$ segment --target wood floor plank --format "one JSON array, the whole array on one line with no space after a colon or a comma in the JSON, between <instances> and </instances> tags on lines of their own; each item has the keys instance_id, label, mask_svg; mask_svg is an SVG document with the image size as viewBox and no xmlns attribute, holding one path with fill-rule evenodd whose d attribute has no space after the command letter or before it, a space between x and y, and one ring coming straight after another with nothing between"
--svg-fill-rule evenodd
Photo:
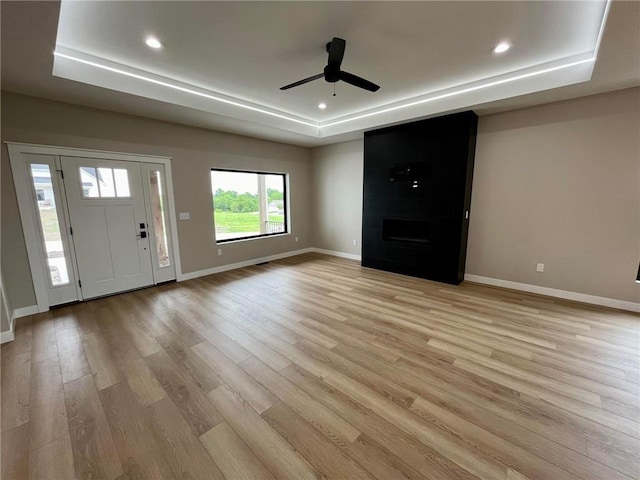
<instances>
[{"instance_id":1,"label":"wood floor plank","mask_svg":"<svg viewBox=\"0 0 640 480\"><path fill-rule=\"evenodd\" d=\"M312 466L298 454L292 446L272 429L264 419L236 393L228 386L224 385L209 394L216 406L229 424L262 462L273 474L277 478L293 478L300 480L318 478Z\"/></svg>"},{"instance_id":2,"label":"wood floor plank","mask_svg":"<svg viewBox=\"0 0 640 480\"><path fill-rule=\"evenodd\" d=\"M345 451L364 468L372 475L379 480L421 480L425 479L436 480L442 480L448 478L432 470L426 476L414 469L366 434L361 434L353 443L345 446ZM459 480L466 477L458 476ZM473 478L470 474L467 478Z\"/></svg>"},{"instance_id":3,"label":"wood floor plank","mask_svg":"<svg viewBox=\"0 0 640 480\"><path fill-rule=\"evenodd\" d=\"M96 333L90 333L82 336L82 344L98 390L106 388L122 380L123 376L110 346L103 337Z\"/></svg>"},{"instance_id":4,"label":"wood floor plank","mask_svg":"<svg viewBox=\"0 0 640 480\"><path fill-rule=\"evenodd\" d=\"M207 480L221 480L225 478L187 422L183 419L173 403L168 398L164 398L147 408L149 428L158 440L159 454L166 458L173 472L174 478L187 478Z\"/></svg>"},{"instance_id":5,"label":"wood floor plank","mask_svg":"<svg viewBox=\"0 0 640 480\"><path fill-rule=\"evenodd\" d=\"M182 339L171 333L167 333L156 338L157 340L178 366L184 370L186 374L192 378L194 382L204 393L208 393L222 385L224 382L203 360L190 349L188 343L183 343Z\"/></svg>"},{"instance_id":6,"label":"wood floor plank","mask_svg":"<svg viewBox=\"0 0 640 480\"><path fill-rule=\"evenodd\" d=\"M452 381L456 372L452 369L448 371L446 377L442 378L432 375L432 371L402 362L387 364L358 356L356 352L340 347L333 350L344 356L367 366L379 374L416 394L440 404L473 416L475 424L483 424L485 429L492 432L492 428L502 429L507 432L513 432L521 429L525 432L534 432L545 437L541 442L557 442L579 453L586 455L586 438L581 433L567 427L561 422L556 422L544 417L536 418L530 412L520 408L517 399L511 400L493 395L488 395L478 390L463 377L456 381Z\"/></svg>"},{"instance_id":7,"label":"wood floor plank","mask_svg":"<svg viewBox=\"0 0 640 480\"><path fill-rule=\"evenodd\" d=\"M68 436L69 432L60 364L56 356L33 364L31 370L30 419L31 431L30 446L32 450L40 447L62 436Z\"/></svg>"},{"instance_id":8,"label":"wood floor plank","mask_svg":"<svg viewBox=\"0 0 640 480\"><path fill-rule=\"evenodd\" d=\"M90 478L113 479L119 476L123 473L122 467L114 446L111 434L93 377L88 375L64 384L66 405L76 476L81 479Z\"/></svg>"},{"instance_id":9,"label":"wood floor plank","mask_svg":"<svg viewBox=\"0 0 640 480\"><path fill-rule=\"evenodd\" d=\"M58 350L58 359L59 359L63 383L73 380L92 373L91 368L88 362L80 336L59 336L56 334Z\"/></svg>"},{"instance_id":10,"label":"wood floor plank","mask_svg":"<svg viewBox=\"0 0 640 480\"><path fill-rule=\"evenodd\" d=\"M346 478L363 480L372 478L362 466L344 453L328 439L293 411L280 401L263 413L262 417L290 444L315 468L318 477L336 480Z\"/></svg>"},{"instance_id":11,"label":"wood floor plank","mask_svg":"<svg viewBox=\"0 0 640 480\"><path fill-rule=\"evenodd\" d=\"M589 457L634 479L640 478L640 447L638 448L637 455L626 455L609 445L592 439L588 439L588 453Z\"/></svg>"},{"instance_id":12,"label":"wood floor plank","mask_svg":"<svg viewBox=\"0 0 640 480\"><path fill-rule=\"evenodd\" d=\"M519 367L510 365L504 362L499 361L489 357L485 357L468 352L452 345L448 345L444 342L432 339L427 343L435 348L444 349L459 358L469 360L474 363L522 380L531 385L538 385L544 388L567 396L591 405L602 407L602 398L597 393L559 381L555 378L538 374Z\"/></svg>"},{"instance_id":13,"label":"wood floor plank","mask_svg":"<svg viewBox=\"0 0 640 480\"><path fill-rule=\"evenodd\" d=\"M227 479L262 480L276 480L271 473L242 440L229 425L227 422L221 422L199 438L213 459Z\"/></svg>"},{"instance_id":14,"label":"wood floor plank","mask_svg":"<svg viewBox=\"0 0 640 480\"><path fill-rule=\"evenodd\" d=\"M215 328L219 330L224 334L231 338L246 349L253 355L271 367L276 370L280 370L288 366L291 362L281 355L262 343L258 341L244 331L230 323L226 322L217 324Z\"/></svg>"},{"instance_id":15,"label":"wood floor plank","mask_svg":"<svg viewBox=\"0 0 640 480\"><path fill-rule=\"evenodd\" d=\"M610 414L602 409L594 408L584 403L578 402L562 395L537 386L526 383L526 382L488 368L483 367L466 360L456 360L453 365L475 374L479 375L520 392L569 410L574 409L584 416L595 421L619 430L626 434L637 438L640 437L640 423L625 419L614 414Z\"/></svg>"},{"instance_id":16,"label":"wood floor plank","mask_svg":"<svg viewBox=\"0 0 640 480\"><path fill-rule=\"evenodd\" d=\"M366 386L380 395L400 406L407 408L414 402L416 395L412 392L389 381L383 377L342 356L337 354L332 350L327 350L310 342L304 341L300 343L300 348L311 355L320 360L325 364L331 365L335 370L340 372L352 379Z\"/></svg>"},{"instance_id":17,"label":"wood floor plank","mask_svg":"<svg viewBox=\"0 0 640 480\"><path fill-rule=\"evenodd\" d=\"M134 344L143 357L149 356L162 350L161 346L158 344L149 328L145 324L145 323L133 315L129 313L120 318L119 321L120 325L127 334L127 336Z\"/></svg>"},{"instance_id":18,"label":"wood floor plank","mask_svg":"<svg viewBox=\"0 0 640 480\"><path fill-rule=\"evenodd\" d=\"M6 357L2 359L1 368L1 390L0 394L1 402L0 416L1 430L3 432L21 425L29 421L30 383L31 361L31 351L26 352Z\"/></svg>"},{"instance_id":19,"label":"wood floor plank","mask_svg":"<svg viewBox=\"0 0 640 480\"><path fill-rule=\"evenodd\" d=\"M32 358L32 362L34 363L51 358L57 357L58 354L54 327L54 323L49 313L45 313L37 315L32 318L32 344L31 348Z\"/></svg>"},{"instance_id":20,"label":"wood floor plank","mask_svg":"<svg viewBox=\"0 0 640 480\"><path fill-rule=\"evenodd\" d=\"M8 430L2 433L0 440L1 445L0 452L1 456L0 465L0 478L7 479L27 479L29 470L29 454L30 448L29 443L30 431L30 427L29 423L25 423L20 426Z\"/></svg>"},{"instance_id":21,"label":"wood floor plank","mask_svg":"<svg viewBox=\"0 0 640 480\"><path fill-rule=\"evenodd\" d=\"M189 319L190 324L200 333L203 338L232 360L237 363L250 357L252 355L247 350L235 342L230 338L218 330L209 326L199 325L199 322L193 319ZM222 319L219 323L223 323Z\"/></svg>"},{"instance_id":22,"label":"wood floor plank","mask_svg":"<svg viewBox=\"0 0 640 480\"><path fill-rule=\"evenodd\" d=\"M632 404L636 403L640 392L640 386L627 381L624 377L624 373L619 376L605 374L586 368L579 370L562 362L552 363L548 361L544 363L530 359L515 358L511 355L501 352L495 352L490 356L497 360L535 372L594 392L604 396L608 396Z\"/></svg>"},{"instance_id":23,"label":"wood floor plank","mask_svg":"<svg viewBox=\"0 0 640 480\"><path fill-rule=\"evenodd\" d=\"M509 468L507 474L506 480L531 480L530 478L513 469Z\"/></svg>"},{"instance_id":24,"label":"wood floor plank","mask_svg":"<svg viewBox=\"0 0 640 480\"><path fill-rule=\"evenodd\" d=\"M153 435L145 410L137 401L133 393L126 382L121 382L100 391L100 397L112 435L113 441L125 475L130 479L146 479L173 478L174 474L168 462L165 451L161 450L157 438Z\"/></svg>"},{"instance_id":25,"label":"wood floor plank","mask_svg":"<svg viewBox=\"0 0 640 480\"><path fill-rule=\"evenodd\" d=\"M567 409L553 405L533 397L522 395L519 402L522 409L531 415L535 415L561 423L572 429L578 434L582 435L587 439L593 439L609 445L618 450L632 456L637 456L640 449L640 440L634 437L602 424L586 417L579 411L574 409Z\"/></svg>"},{"instance_id":26,"label":"wood floor plank","mask_svg":"<svg viewBox=\"0 0 640 480\"><path fill-rule=\"evenodd\" d=\"M312 372L319 377L326 377L332 370L321 362L287 342L281 339L277 336L266 330L254 322L248 323L236 324L241 327L288 359L293 363L303 366L307 370Z\"/></svg>"},{"instance_id":27,"label":"wood floor plank","mask_svg":"<svg viewBox=\"0 0 640 480\"><path fill-rule=\"evenodd\" d=\"M281 400L312 425L330 438L349 443L353 442L362 433L345 420L300 389L256 358L250 358L239 365L254 378Z\"/></svg>"},{"instance_id":28,"label":"wood floor plank","mask_svg":"<svg viewBox=\"0 0 640 480\"><path fill-rule=\"evenodd\" d=\"M489 457L484 456L479 452L465 444L455 437L428 424L416 421L416 417L401 407L371 390L365 386L338 372L333 372L325 381L373 411L415 436L424 443L432 446L445 457L449 458L466 470L482 479L504 478L506 474L506 466Z\"/></svg>"},{"instance_id":29,"label":"wood floor plank","mask_svg":"<svg viewBox=\"0 0 640 480\"><path fill-rule=\"evenodd\" d=\"M158 380L184 418L191 426L196 436L200 436L214 426L222 421L222 417L205 395L197 386L191 378L181 371L166 352L163 351L150 356L145 359Z\"/></svg>"},{"instance_id":30,"label":"wood floor plank","mask_svg":"<svg viewBox=\"0 0 640 480\"><path fill-rule=\"evenodd\" d=\"M63 436L31 452L29 459L29 480L59 479L72 480L83 478L101 478L93 476L87 477L78 476L74 468L74 460L72 450L71 440L69 436Z\"/></svg>"},{"instance_id":31,"label":"wood floor plank","mask_svg":"<svg viewBox=\"0 0 640 480\"><path fill-rule=\"evenodd\" d=\"M466 439L485 452L492 452L492 456L516 470L534 478L574 479L579 478L594 480L603 478L625 480L623 475L618 472L560 445L551 444L543 438L537 437L524 429L519 429L512 426L508 429L498 430L496 434L482 427L486 425L474 423L418 396L411 410L429 421L440 422L461 437Z\"/></svg>"},{"instance_id":32,"label":"wood floor plank","mask_svg":"<svg viewBox=\"0 0 640 480\"><path fill-rule=\"evenodd\" d=\"M151 405L167 396L166 392L160 384L158 380L143 359L138 359L129 363L123 368L124 376L129 386L141 405Z\"/></svg>"},{"instance_id":33,"label":"wood floor plank","mask_svg":"<svg viewBox=\"0 0 640 480\"><path fill-rule=\"evenodd\" d=\"M256 410L256 412L261 413L275 403L276 399L272 394L221 352L207 342L205 342L191 348L203 360L230 386L241 395L244 400Z\"/></svg>"},{"instance_id":34,"label":"wood floor plank","mask_svg":"<svg viewBox=\"0 0 640 480\"><path fill-rule=\"evenodd\" d=\"M156 312L156 314L168 327L184 344L190 347L204 341L204 338L200 335L184 320L179 312L169 310L165 310L161 312Z\"/></svg>"},{"instance_id":35,"label":"wood floor plank","mask_svg":"<svg viewBox=\"0 0 640 480\"><path fill-rule=\"evenodd\" d=\"M390 452L416 471L422 467L428 454L427 449L423 447L421 443L399 428L353 400L349 397L318 379L313 375L302 368L295 365L291 365L282 371L283 375L294 384L347 420Z\"/></svg>"}]
</instances>

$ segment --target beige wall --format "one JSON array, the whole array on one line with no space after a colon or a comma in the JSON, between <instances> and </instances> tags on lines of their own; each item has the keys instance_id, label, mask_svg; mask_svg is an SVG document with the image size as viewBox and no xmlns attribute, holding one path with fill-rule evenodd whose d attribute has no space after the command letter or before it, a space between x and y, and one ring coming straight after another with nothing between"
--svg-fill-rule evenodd
<instances>
[{"instance_id":1,"label":"beige wall","mask_svg":"<svg viewBox=\"0 0 640 480\"><path fill-rule=\"evenodd\" d=\"M311 245L310 213L311 209L310 151L304 148L120 114L2 92L2 140L173 157L172 170L176 208L178 212L190 212L191 220L177 222L182 270L186 273L242 261L305 248ZM210 179L211 167L249 169L286 172L290 175L291 234L223 245L223 256L218 256L214 236ZM10 178L6 146L2 145L2 263L9 295L15 308L34 305L35 301L15 197ZM297 235L299 242L293 241Z\"/></svg>"},{"instance_id":2,"label":"beige wall","mask_svg":"<svg viewBox=\"0 0 640 480\"><path fill-rule=\"evenodd\" d=\"M362 208L363 190L362 186L363 172L363 141L359 140L312 149L313 207L314 247L329 250L359 255L362 232ZM358 245L352 244L355 239Z\"/></svg>"},{"instance_id":3,"label":"beige wall","mask_svg":"<svg viewBox=\"0 0 640 480\"><path fill-rule=\"evenodd\" d=\"M634 283L640 251L640 88L626 90L483 117L479 119L466 273L632 302L640 302L640 287ZM350 246L355 227L360 231L362 206L362 141L313 149L314 190L318 199L314 211L317 218L317 247L360 254L360 249ZM545 263L545 273L536 273L537 262Z\"/></svg>"},{"instance_id":4,"label":"beige wall","mask_svg":"<svg viewBox=\"0 0 640 480\"><path fill-rule=\"evenodd\" d=\"M634 281L640 256L640 88L621 91L483 117L479 121L466 273L633 302L640 302L640 289ZM545 263L545 273L536 272L537 262Z\"/></svg>"}]
</instances>

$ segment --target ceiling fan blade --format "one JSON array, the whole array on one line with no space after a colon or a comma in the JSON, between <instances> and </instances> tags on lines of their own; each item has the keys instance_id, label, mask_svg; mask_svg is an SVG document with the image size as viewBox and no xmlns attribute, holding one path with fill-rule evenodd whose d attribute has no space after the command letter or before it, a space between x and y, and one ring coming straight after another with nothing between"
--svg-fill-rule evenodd
<instances>
[{"instance_id":1,"label":"ceiling fan blade","mask_svg":"<svg viewBox=\"0 0 640 480\"><path fill-rule=\"evenodd\" d=\"M355 86L372 92L376 92L381 87L365 79L350 73L341 70L340 75L340 80Z\"/></svg>"},{"instance_id":2,"label":"ceiling fan blade","mask_svg":"<svg viewBox=\"0 0 640 480\"><path fill-rule=\"evenodd\" d=\"M341 65L344 55L346 45L346 41L340 38L334 37L329 45L328 56L328 64L336 64L339 66Z\"/></svg>"},{"instance_id":3,"label":"ceiling fan blade","mask_svg":"<svg viewBox=\"0 0 640 480\"><path fill-rule=\"evenodd\" d=\"M316 80L324 77L324 73L320 73L320 74L315 75L284 86L279 89L281 90L285 90Z\"/></svg>"}]
</instances>

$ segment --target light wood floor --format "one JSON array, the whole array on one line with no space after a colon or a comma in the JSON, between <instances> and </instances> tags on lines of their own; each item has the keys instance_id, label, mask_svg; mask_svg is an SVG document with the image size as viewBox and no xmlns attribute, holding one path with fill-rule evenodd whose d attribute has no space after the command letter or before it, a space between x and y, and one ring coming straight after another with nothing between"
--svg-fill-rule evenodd
<instances>
[{"instance_id":1,"label":"light wood floor","mask_svg":"<svg viewBox=\"0 0 640 480\"><path fill-rule=\"evenodd\" d=\"M469 284L454 287L362 268L356 262L311 254L262 265L88 302L19 320L15 341L2 347L2 479L258 479L476 479L634 479L639 477L639 315Z\"/></svg>"}]
</instances>

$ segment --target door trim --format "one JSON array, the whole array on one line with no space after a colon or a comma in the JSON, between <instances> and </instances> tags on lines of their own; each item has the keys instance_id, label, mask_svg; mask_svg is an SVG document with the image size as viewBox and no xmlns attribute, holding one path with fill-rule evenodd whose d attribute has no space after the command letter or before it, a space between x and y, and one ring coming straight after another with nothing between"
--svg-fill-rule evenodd
<instances>
[{"instance_id":1,"label":"door trim","mask_svg":"<svg viewBox=\"0 0 640 480\"><path fill-rule=\"evenodd\" d=\"M36 300L39 312L49 311L48 288L48 281L44 274L46 265L41 245L39 245L36 213L33 208L30 188L25 173L25 160L22 154L38 154L45 155L89 158L162 164L165 172L168 204L168 212L171 234L173 257L176 273L176 277L179 281L182 277L177 230L177 223L171 166L171 157L76 148L6 141L12 170L12 174L17 198Z\"/></svg>"}]
</instances>

